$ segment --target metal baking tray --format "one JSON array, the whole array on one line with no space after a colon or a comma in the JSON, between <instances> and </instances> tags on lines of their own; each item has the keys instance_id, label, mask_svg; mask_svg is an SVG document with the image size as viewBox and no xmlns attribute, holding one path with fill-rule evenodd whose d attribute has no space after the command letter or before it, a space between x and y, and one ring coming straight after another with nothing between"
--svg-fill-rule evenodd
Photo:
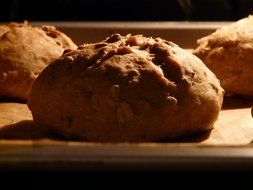
<instances>
[{"instance_id":1,"label":"metal baking tray","mask_svg":"<svg viewBox=\"0 0 253 190\"><path fill-rule=\"evenodd\" d=\"M231 128L227 127L225 132L234 135L233 139L233 143L217 143L202 144L198 142L192 142L187 140L170 142L132 143L92 143L84 142L54 141L46 139L32 140L17 140L13 139L9 140L0 140L0 169L7 170L49 170L94 171L127 170L155 170L178 171L182 170L186 171L197 170L229 170L233 169L244 170L249 170L253 169L253 148L250 141L243 141L244 136L238 138L238 133ZM172 41L176 43L183 48L190 49L195 48L197 39L211 33L216 29L222 26L229 24L229 22L52 22L48 23L42 22L30 23L34 26L45 25L53 25L70 36L76 44L96 42L104 39L114 33L127 34L142 34L146 36L159 37ZM249 118L250 113L249 108L253 101L247 101L247 103L233 105L229 103L224 109L222 117L226 114L230 114L231 123L235 122L234 118L238 120L243 119L242 115L247 117L248 128L244 130L249 130L251 123L253 129L253 121L251 122ZM248 134L245 139L253 138L253 132L244 131ZM4 113L0 111L0 116L4 117ZM224 127L222 121L219 127ZM238 118L234 117L240 112ZM240 102L245 100L235 100Z\"/></svg>"}]
</instances>

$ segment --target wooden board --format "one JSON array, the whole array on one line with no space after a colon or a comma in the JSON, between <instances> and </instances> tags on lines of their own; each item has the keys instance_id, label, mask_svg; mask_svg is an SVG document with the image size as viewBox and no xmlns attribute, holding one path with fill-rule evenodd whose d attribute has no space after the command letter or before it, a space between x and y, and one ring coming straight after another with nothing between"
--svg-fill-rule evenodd
<instances>
[{"instance_id":1,"label":"wooden board","mask_svg":"<svg viewBox=\"0 0 253 190\"><path fill-rule=\"evenodd\" d=\"M213 130L209 132L192 137L184 139L180 139L172 142L175 144L182 143L191 143L205 145L245 145L251 143L253 140L253 120L251 116L251 108L252 102L238 99L226 99L224 103L223 109L220 113L218 121L217 121ZM18 103L4 102L0 102L0 139L0 143L10 143L21 142L15 140L19 139L34 140L41 143L45 142L50 143L61 143L66 144L66 142L62 142L62 140L53 135L49 133L44 129L40 127L33 124L31 114L26 104Z\"/></svg>"}]
</instances>

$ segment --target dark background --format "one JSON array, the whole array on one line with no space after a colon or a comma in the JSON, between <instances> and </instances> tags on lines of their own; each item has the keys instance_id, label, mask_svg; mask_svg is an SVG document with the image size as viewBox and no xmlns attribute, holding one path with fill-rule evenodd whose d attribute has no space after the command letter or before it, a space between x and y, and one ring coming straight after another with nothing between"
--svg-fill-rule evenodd
<instances>
[{"instance_id":1,"label":"dark background","mask_svg":"<svg viewBox=\"0 0 253 190\"><path fill-rule=\"evenodd\" d=\"M253 0L38 0L34 1L22 0L1 0L0 21L21 21L25 20L34 21L177 21L181 20L200 21L218 21L237 20L248 15L248 14L253 13Z\"/></svg>"}]
</instances>

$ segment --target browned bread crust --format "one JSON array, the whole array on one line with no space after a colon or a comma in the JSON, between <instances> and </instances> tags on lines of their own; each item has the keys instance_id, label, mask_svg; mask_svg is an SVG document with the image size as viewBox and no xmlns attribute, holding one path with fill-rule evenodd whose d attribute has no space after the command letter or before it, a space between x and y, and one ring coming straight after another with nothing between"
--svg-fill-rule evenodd
<instances>
[{"instance_id":1,"label":"browned bread crust","mask_svg":"<svg viewBox=\"0 0 253 190\"><path fill-rule=\"evenodd\" d=\"M33 27L29 26L27 22L23 24L12 23L8 25L4 25L0 26L0 98L9 98L23 100L27 99L31 89L32 84L35 79L42 70L51 62L55 59L62 55L63 51L66 49L76 49L76 45L64 34L60 32L51 26Z\"/></svg>"},{"instance_id":2,"label":"browned bread crust","mask_svg":"<svg viewBox=\"0 0 253 190\"><path fill-rule=\"evenodd\" d=\"M82 45L76 50L68 52L48 66L35 81L28 103L35 122L41 125L45 125L71 139L75 138L88 141L118 142L127 141L150 141L175 138L194 134L212 129L221 108L224 92L214 74L195 56L179 47L174 43L158 38L154 39L141 36L122 36L116 34L99 43Z\"/></svg>"},{"instance_id":3,"label":"browned bread crust","mask_svg":"<svg viewBox=\"0 0 253 190\"><path fill-rule=\"evenodd\" d=\"M226 96L240 96L249 97L253 96L253 29L253 16L250 16L237 22L219 29L210 35L202 38L197 41L198 47L192 52L196 55L206 64L208 68L214 72L217 77L221 82L221 86L224 88Z\"/></svg>"}]
</instances>

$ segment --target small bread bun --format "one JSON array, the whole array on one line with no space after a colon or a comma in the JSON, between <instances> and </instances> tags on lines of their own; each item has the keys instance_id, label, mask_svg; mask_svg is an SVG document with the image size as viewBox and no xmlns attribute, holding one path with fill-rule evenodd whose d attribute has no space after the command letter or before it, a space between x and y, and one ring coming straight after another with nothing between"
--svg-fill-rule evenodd
<instances>
[{"instance_id":1,"label":"small bread bun","mask_svg":"<svg viewBox=\"0 0 253 190\"><path fill-rule=\"evenodd\" d=\"M30 93L33 82L43 69L50 63L61 55L65 49L76 49L76 45L71 41L71 39L64 34L57 30L52 26L32 27L28 25L28 21L23 24L12 23L8 25L4 25L0 26L0 98L9 98L13 99L26 100Z\"/></svg>"},{"instance_id":2,"label":"small bread bun","mask_svg":"<svg viewBox=\"0 0 253 190\"><path fill-rule=\"evenodd\" d=\"M219 29L213 33L208 36L202 38L197 41L198 47L192 52L196 55L205 63L210 70L214 72L217 77L221 82L221 86L224 88L226 96L232 96L253 97L253 30L253 16L250 16L232 24Z\"/></svg>"}]
</instances>

